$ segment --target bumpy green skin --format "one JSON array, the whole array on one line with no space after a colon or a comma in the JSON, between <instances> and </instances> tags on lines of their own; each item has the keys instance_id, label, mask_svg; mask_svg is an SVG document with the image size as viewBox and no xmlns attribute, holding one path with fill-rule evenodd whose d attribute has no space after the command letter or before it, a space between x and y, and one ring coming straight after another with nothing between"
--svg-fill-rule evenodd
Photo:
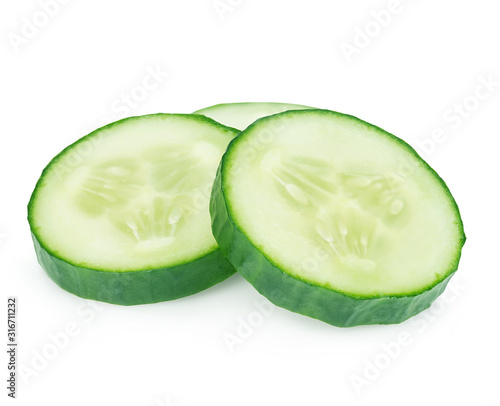
<instances>
[{"instance_id":1,"label":"bumpy green skin","mask_svg":"<svg viewBox=\"0 0 500 406\"><path fill-rule=\"evenodd\" d=\"M167 268L150 269L124 272L118 272L85 268L74 264L56 254L37 237L33 219L33 208L38 189L42 183L44 176L52 166L57 164L62 155L84 140L99 136L102 129L112 127L121 122L136 119L141 117L131 117L108 124L94 131L66 148L53 158L44 170L34 190L28 205L28 218L38 262L52 280L63 289L80 297L120 305L134 305L173 300L200 292L232 276L236 271L229 261L225 258L218 247L205 255L188 262ZM198 115L186 115L193 119L205 122L235 135L239 132L229 127L224 126L209 118ZM185 116L183 115L158 113L162 116Z\"/></svg>"},{"instance_id":2,"label":"bumpy green skin","mask_svg":"<svg viewBox=\"0 0 500 406\"><path fill-rule=\"evenodd\" d=\"M224 191L224 165L230 158L230 147L241 140L241 134L231 142L219 166L211 195L210 210L212 221L212 232L221 250L241 275L255 287L257 291L276 305L294 312L314 318L339 327L348 327L373 324L394 324L402 322L428 308L438 296L442 294L451 278L457 269L461 253L460 248L445 278L419 292L398 296L357 297L327 287L315 284L286 273L255 246L233 218ZM392 135L387 133L398 140L412 153L419 156L408 144ZM466 241L461 222L459 226L462 232L461 248ZM443 185L448 190L441 178L429 167ZM458 213L458 209L451 194L449 195ZM323 110L327 114L342 114ZM356 118L364 124L368 124Z\"/></svg>"},{"instance_id":3,"label":"bumpy green skin","mask_svg":"<svg viewBox=\"0 0 500 406\"><path fill-rule=\"evenodd\" d=\"M416 295L397 297L357 298L321 286L317 286L288 274L279 268L253 245L242 230L234 223L228 211L221 183L221 172L219 168L212 193L212 197L210 209L212 218L212 230L220 248L233 265L244 278L254 286L256 290L276 305L297 313L309 316L339 327L346 327L369 324L388 324L399 323L413 316L429 307L432 303L444 290L452 275L426 291Z\"/></svg>"},{"instance_id":4,"label":"bumpy green skin","mask_svg":"<svg viewBox=\"0 0 500 406\"><path fill-rule=\"evenodd\" d=\"M152 303L177 299L200 292L226 279L235 273L234 269L218 249L192 262L168 268L162 268L142 271L120 272L100 271L76 266L52 254L42 246L34 234L32 236L38 261L49 277L58 285L65 290L83 298L121 305L134 305Z\"/></svg>"}]
</instances>

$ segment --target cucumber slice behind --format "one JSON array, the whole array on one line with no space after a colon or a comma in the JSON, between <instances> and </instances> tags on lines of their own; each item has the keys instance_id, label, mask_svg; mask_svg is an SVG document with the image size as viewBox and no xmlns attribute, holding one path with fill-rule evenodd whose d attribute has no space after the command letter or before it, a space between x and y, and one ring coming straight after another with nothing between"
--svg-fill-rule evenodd
<instances>
[{"instance_id":1,"label":"cucumber slice behind","mask_svg":"<svg viewBox=\"0 0 500 406\"><path fill-rule=\"evenodd\" d=\"M458 208L444 181L418 155L407 143L383 130L354 117L326 110L287 111L258 120L232 141L222 159L214 185L210 206L213 233L221 249L238 271L261 293L278 306L339 326L399 323L427 308L441 293L457 268L465 238Z\"/></svg>"},{"instance_id":2,"label":"cucumber slice behind","mask_svg":"<svg viewBox=\"0 0 500 406\"><path fill-rule=\"evenodd\" d=\"M28 207L28 218L39 263L53 280L64 289L84 298L125 305L150 303L174 299L196 293L224 280L236 271L222 255L211 233L208 207L211 188L220 159L227 145L237 132L201 115L156 114L129 118L105 126L80 139L57 155L44 170L35 188Z\"/></svg>"},{"instance_id":3,"label":"cucumber slice behind","mask_svg":"<svg viewBox=\"0 0 500 406\"><path fill-rule=\"evenodd\" d=\"M211 118L224 125L242 130L259 118L279 113L290 110L296 110L309 109L313 108L301 105L281 103L265 102L245 102L241 103L227 103L211 106L194 112L194 114L200 114Z\"/></svg>"}]
</instances>

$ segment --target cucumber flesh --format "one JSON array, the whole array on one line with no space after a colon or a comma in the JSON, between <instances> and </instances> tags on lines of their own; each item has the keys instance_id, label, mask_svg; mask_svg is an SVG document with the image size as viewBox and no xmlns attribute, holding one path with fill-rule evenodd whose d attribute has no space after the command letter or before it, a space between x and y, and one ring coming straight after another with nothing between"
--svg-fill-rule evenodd
<instances>
[{"instance_id":1,"label":"cucumber flesh","mask_svg":"<svg viewBox=\"0 0 500 406\"><path fill-rule=\"evenodd\" d=\"M123 304L134 304L173 299L204 289L230 276L235 271L222 256L211 233L208 206L210 191L219 161L227 145L237 132L200 115L179 115L158 114L125 119L98 129L61 152L45 169L36 187L29 205L29 221L41 265L54 280L67 290L83 297ZM112 280L113 292L105 292L98 286L106 286ZM144 272L148 273L150 281L146 281Z\"/></svg>"},{"instance_id":2,"label":"cucumber flesh","mask_svg":"<svg viewBox=\"0 0 500 406\"><path fill-rule=\"evenodd\" d=\"M237 269L263 294L278 305L339 326L363 324L383 324L400 322L426 308L442 291L457 267L465 237L457 205L442 179L402 140L357 118L325 110L288 111L261 119L232 141L222 159L212 194L211 211L214 235L224 253Z\"/></svg>"},{"instance_id":3,"label":"cucumber flesh","mask_svg":"<svg viewBox=\"0 0 500 406\"><path fill-rule=\"evenodd\" d=\"M211 106L194 112L194 114L201 114L211 118L227 126L242 130L259 118L279 113L290 110L294 110L311 109L311 107L300 105L283 103L261 102L246 102L242 103L228 103Z\"/></svg>"}]
</instances>

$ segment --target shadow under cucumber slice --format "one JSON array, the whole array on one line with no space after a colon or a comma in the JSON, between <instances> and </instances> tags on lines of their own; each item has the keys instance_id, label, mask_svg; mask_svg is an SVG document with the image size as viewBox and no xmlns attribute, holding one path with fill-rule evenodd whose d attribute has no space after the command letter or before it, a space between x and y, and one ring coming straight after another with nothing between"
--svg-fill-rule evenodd
<instances>
[{"instance_id":1,"label":"shadow under cucumber slice","mask_svg":"<svg viewBox=\"0 0 500 406\"><path fill-rule=\"evenodd\" d=\"M407 143L383 130L354 117L326 110L287 111L257 120L231 142L221 161L212 192L210 207L213 233L222 251L241 274L262 294L278 306L342 327L366 324L388 324L401 322L427 308L443 291L457 268L465 238L458 208L444 181L418 155Z\"/></svg>"},{"instance_id":2,"label":"shadow under cucumber slice","mask_svg":"<svg viewBox=\"0 0 500 406\"><path fill-rule=\"evenodd\" d=\"M175 114L156 114L124 119L100 128L69 146L53 159L44 170L32 195L28 208L28 218L39 263L53 280L64 289L84 298L125 305L142 304L170 300L197 293L231 276L236 271L222 255L210 231L209 196L217 166L227 145L238 132L203 116Z\"/></svg>"}]
</instances>

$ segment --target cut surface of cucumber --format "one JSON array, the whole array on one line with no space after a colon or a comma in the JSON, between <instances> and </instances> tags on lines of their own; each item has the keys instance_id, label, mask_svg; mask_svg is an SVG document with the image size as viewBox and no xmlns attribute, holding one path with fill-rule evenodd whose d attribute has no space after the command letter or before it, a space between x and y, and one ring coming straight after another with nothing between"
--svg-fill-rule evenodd
<instances>
[{"instance_id":1,"label":"cut surface of cucumber","mask_svg":"<svg viewBox=\"0 0 500 406\"><path fill-rule=\"evenodd\" d=\"M210 191L219 161L227 145L237 132L203 116L156 114L125 119L105 126L84 137L57 155L44 170L33 193L28 209L28 217L39 261L51 278L63 288L82 297L122 304L136 304L168 300L198 292L230 276L235 271L227 260L223 258L211 233L208 206Z\"/></svg>"},{"instance_id":2,"label":"cut surface of cucumber","mask_svg":"<svg viewBox=\"0 0 500 406\"><path fill-rule=\"evenodd\" d=\"M383 130L354 117L326 110L287 111L258 120L232 141L222 159L214 185L210 207L213 233L221 249L236 268L262 294L279 306L340 326L350 326L362 324L386 324L400 322L427 308L444 289L450 277L456 271L465 237L458 207L444 182L418 155L407 143Z\"/></svg>"},{"instance_id":3,"label":"cut surface of cucumber","mask_svg":"<svg viewBox=\"0 0 500 406\"><path fill-rule=\"evenodd\" d=\"M194 112L194 114L201 114L211 118L227 126L242 130L259 118L279 113L290 110L294 110L311 109L311 107L300 105L283 103L263 102L245 102L241 103L225 103L212 106Z\"/></svg>"}]
</instances>

